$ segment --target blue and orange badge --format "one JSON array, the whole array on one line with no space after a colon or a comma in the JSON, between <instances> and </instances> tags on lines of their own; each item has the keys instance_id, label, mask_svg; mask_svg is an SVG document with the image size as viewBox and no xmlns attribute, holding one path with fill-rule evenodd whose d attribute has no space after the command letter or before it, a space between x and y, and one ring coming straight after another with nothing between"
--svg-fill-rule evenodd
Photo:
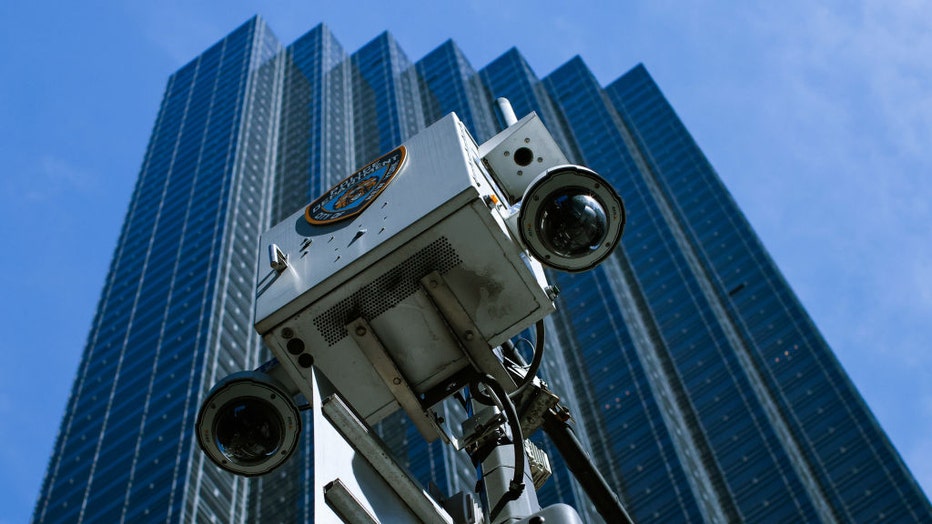
<instances>
[{"instance_id":1,"label":"blue and orange badge","mask_svg":"<svg viewBox=\"0 0 932 524\"><path fill-rule=\"evenodd\" d=\"M309 205L305 211L305 220L312 225L322 225L331 224L358 215L370 205L389 184L404 164L406 157L406 150L403 145L374 161L346 178Z\"/></svg>"}]
</instances>

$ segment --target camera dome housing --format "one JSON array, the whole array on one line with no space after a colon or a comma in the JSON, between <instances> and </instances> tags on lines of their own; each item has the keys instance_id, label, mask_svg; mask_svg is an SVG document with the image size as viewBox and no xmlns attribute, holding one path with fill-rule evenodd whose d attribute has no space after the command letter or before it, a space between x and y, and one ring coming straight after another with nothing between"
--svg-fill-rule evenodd
<instances>
[{"instance_id":1,"label":"camera dome housing","mask_svg":"<svg viewBox=\"0 0 932 524\"><path fill-rule=\"evenodd\" d=\"M618 244L624 228L626 217L622 200L607 182L593 171L584 167L575 165L561 165L549 169L537 177L528 187L522 199L518 220L521 239L531 255L545 265L558 270L570 272L579 272L592 269L607 257Z\"/></svg>"},{"instance_id":2,"label":"camera dome housing","mask_svg":"<svg viewBox=\"0 0 932 524\"><path fill-rule=\"evenodd\" d=\"M205 399L198 414L196 426L198 444L211 460L221 468L236 474L246 476L263 475L275 469L287 460L295 450L301 430L301 420L298 410L284 386L274 378L260 371L244 371L229 375L214 386Z\"/></svg>"}]
</instances>

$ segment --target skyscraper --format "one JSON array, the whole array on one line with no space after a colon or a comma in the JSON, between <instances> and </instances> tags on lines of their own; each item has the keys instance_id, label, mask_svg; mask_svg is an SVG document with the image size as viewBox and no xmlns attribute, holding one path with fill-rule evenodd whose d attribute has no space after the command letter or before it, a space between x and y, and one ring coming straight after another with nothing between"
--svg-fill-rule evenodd
<instances>
[{"instance_id":1,"label":"skyscraper","mask_svg":"<svg viewBox=\"0 0 932 524\"><path fill-rule=\"evenodd\" d=\"M34 517L39 522L172 520L189 519L196 507L209 506L223 520L244 513L246 483L205 466L190 435L201 392L218 377L254 364L259 344L250 327L255 266L255 237L269 225L269 196L277 130L281 75L271 59L280 54L280 45L262 22L252 21L240 27L170 77L90 333Z\"/></svg>"},{"instance_id":2,"label":"skyscraper","mask_svg":"<svg viewBox=\"0 0 932 524\"><path fill-rule=\"evenodd\" d=\"M626 200L630 218L622 247L603 265L585 274L553 274L562 291L549 331L544 375L575 415L577 434L638 522L932 520L928 502L715 173L642 65L602 88L578 57L540 80L515 48L477 72L451 40L413 64L388 32L349 55L323 25L283 48L261 19L255 17L170 77L34 516L37 522L148 520L244 522L311 520L309 439L287 465L266 477L246 480L217 470L198 450L191 430L200 400L215 381L233 371L256 367L266 356L251 326L259 233L308 202L333 183L453 110L482 142L499 128L490 103L498 96L508 97L519 115L536 110L571 159L604 175ZM422 482L432 481L448 493L472 487L473 473L461 455L440 444L426 445L399 414L383 422L377 430ZM556 472L540 492L544 502L567 501L589 516L593 510L543 436L532 438L551 453Z\"/></svg>"}]
</instances>

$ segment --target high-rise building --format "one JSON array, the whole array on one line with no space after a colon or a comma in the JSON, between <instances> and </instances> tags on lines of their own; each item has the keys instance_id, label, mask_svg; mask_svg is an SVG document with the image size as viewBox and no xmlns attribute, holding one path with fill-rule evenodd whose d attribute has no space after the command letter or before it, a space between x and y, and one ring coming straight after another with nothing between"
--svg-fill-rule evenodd
<instances>
[{"instance_id":1,"label":"high-rise building","mask_svg":"<svg viewBox=\"0 0 932 524\"><path fill-rule=\"evenodd\" d=\"M251 326L259 234L362 165L390 149L449 112L456 112L480 142L500 129L491 105L495 97L508 96L519 116L536 110L572 161L589 166L607 178L625 199L630 217L622 247L600 267L585 273L552 275L562 290L557 312L547 320L549 336L543 375L574 413L577 434L637 522L801 521L806 522L932 522L928 501L706 159L642 65L604 88L577 57L540 80L515 48L477 72L451 40L413 64L388 32L349 55L323 25L283 48L261 19L253 18L170 77L34 514L35 522L197 521L242 522L312 521L310 439L284 467L263 478L243 479L216 469L197 448L192 429L200 401L215 381L234 371L256 367L267 356ZM377 431L415 475L449 493L474 487L474 472L465 458L439 443L427 445L400 414L381 422ZM543 503L566 501L594 520L593 508L543 434L531 438L550 453L556 472L539 493Z\"/></svg>"}]
</instances>

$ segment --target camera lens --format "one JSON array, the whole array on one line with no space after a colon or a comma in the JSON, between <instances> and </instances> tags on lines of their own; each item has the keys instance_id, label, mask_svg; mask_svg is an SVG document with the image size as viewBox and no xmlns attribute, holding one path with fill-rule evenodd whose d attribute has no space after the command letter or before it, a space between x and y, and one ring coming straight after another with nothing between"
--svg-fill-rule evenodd
<instances>
[{"instance_id":1,"label":"camera lens","mask_svg":"<svg viewBox=\"0 0 932 524\"><path fill-rule=\"evenodd\" d=\"M232 462L239 465L253 465L261 463L278 452L283 442L284 424L277 412L271 404L261 399L252 397L242 397L230 401L219 409L214 424L214 433L217 446L222 454Z\"/></svg>"},{"instance_id":2,"label":"camera lens","mask_svg":"<svg viewBox=\"0 0 932 524\"><path fill-rule=\"evenodd\" d=\"M607 258L618 245L625 225L625 212L623 202L612 187L601 177L593 171L582 166L564 165L551 168L537 176L524 192L518 216L519 231L521 242L531 256L544 265L556 270L578 272L590 270Z\"/></svg>"},{"instance_id":3,"label":"camera lens","mask_svg":"<svg viewBox=\"0 0 932 524\"><path fill-rule=\"evenodd\" d=\"M608 228L608 220L603 206L587 189L578 187L567 187L559 190L547 196L537 215L538 228L541 239L549 251L561 257L572 258L584 256L599 248L605 239Z\"/></svg>"},{"instance_id":4,"label":"camera lens","mask_svg":"<svg viewBox=\"0 0 932 524\"><path fill-rule=\"evenodd\" d=\"M209 391L200 408L196 423L196 431L198 444L212 462L221 468L236 474L246 476L265 475L282 464L294 453L301 430L301 418L287 387L264 371L275 369L267 363L258 370L237 372L222 379Z\"/></svg>"}]
</instances>

